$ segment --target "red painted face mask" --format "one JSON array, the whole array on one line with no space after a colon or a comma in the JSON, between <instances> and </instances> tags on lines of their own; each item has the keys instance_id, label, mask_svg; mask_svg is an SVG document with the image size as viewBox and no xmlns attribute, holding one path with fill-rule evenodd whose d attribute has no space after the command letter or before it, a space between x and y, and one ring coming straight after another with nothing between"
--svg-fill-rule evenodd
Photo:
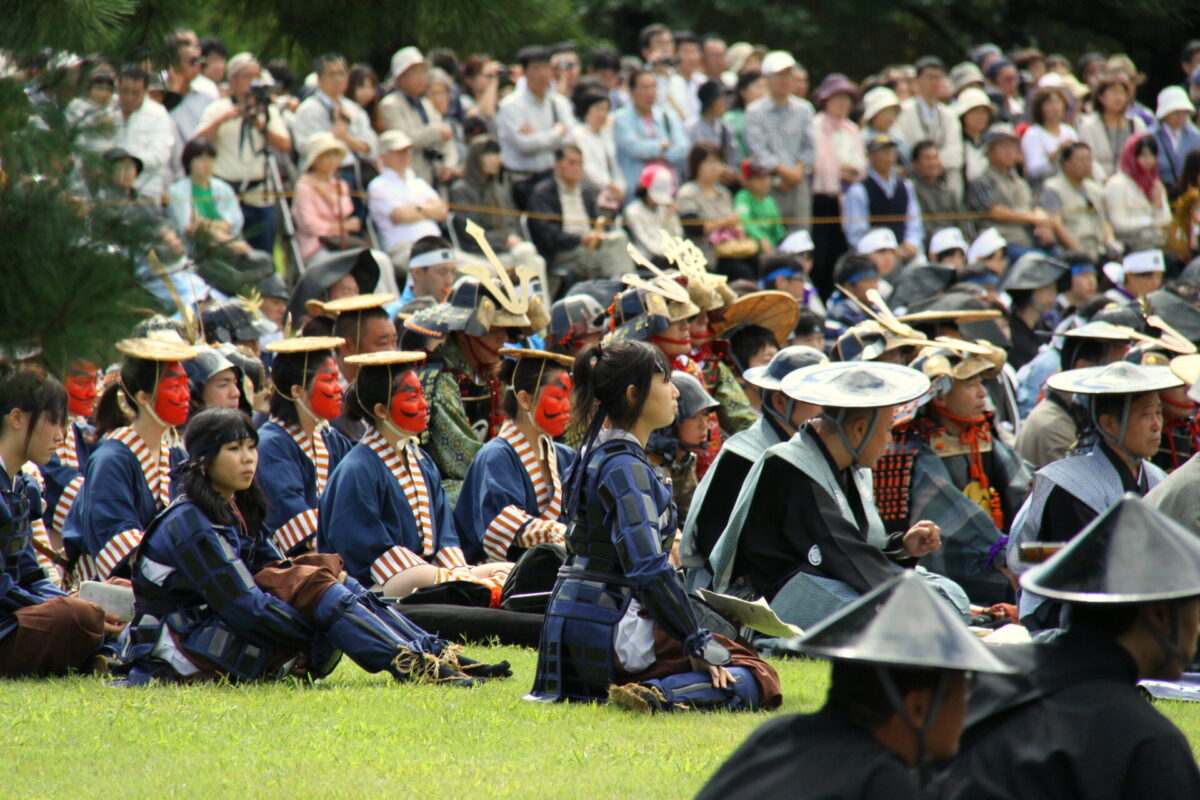
<instances>
[{"instance_id":1,"label":"red painted face mask","mask_svg":"<svg viewBox=\"0 0 1200 800\"><path fill-rule=\"evenodd\" d=\"M162 371L162 376L156 388L154 400L154 411L161 420L171 426L179 426L186 422L188 416L190 399L190 391L187 377L180 362L172 362L165 365Z\"/></svg>"},{"instance_id":2,"label":"red painted face mask","mask_svg":"<svg viewBox=\"0 0 1200 800\"><path fill-rule=\"evenodd\" d=\"M552 437L562 436L568 424L571 410L570 396L572 389L571 377L564 371L542 389L534 413L534 421L538 428Z\"/></svg>"},{"instance_id":3,"label":"red painted face mask","mask_svg":"<svg viewBox=\"0 0 1200 800\"><path fill-rule=\"evenodd\" d=\"M68 407L70 415L87 418L92 415L97 395L97 368L92 364L84 362L72 367L65 383L65 387L68 395Z\"/></svg>"},{"instance_id":4,"label":"red painted face mask","mask_svg":"<svg viewBox=\"0 0 1200 800\"><path fill-rule=\"evenodd\" d=\"M322 419L330 420L337 419L341 413L343 401L343 390L338 379L339 375L335 361L331 357L323 365L313 380L309 396L309 403L313 412Z\"/></svg>"},{"instance_id":5,"label":"red painted face mask","mask_svg":"<svg viewBox=\"0 0 1200 800\"><path fill-rule=\"evenodd\" d=\"M403 374L396 392L391 399L390 414L392 422L403 431L414 434L419 434L425 431L428 423L428 406L424 397L420 383L415 372L410 370Z\"/></svg>"}]
</instances>

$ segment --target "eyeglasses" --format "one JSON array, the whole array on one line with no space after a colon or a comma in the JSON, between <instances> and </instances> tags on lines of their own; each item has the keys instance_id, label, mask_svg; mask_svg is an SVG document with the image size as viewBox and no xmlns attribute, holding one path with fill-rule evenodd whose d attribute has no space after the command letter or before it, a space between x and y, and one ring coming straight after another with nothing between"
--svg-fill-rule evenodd
<instances>
[{"instance_id":1,"label":"eyeglasses","mask_svg":"<svg viewBox=\"0 0 1200 800\"><path fill-rule=\"evenodd\" d=\"M194 66L202 63L202 58L197 56L190 59L186 62L190 66Z\"/></svg>"}]
</instances>

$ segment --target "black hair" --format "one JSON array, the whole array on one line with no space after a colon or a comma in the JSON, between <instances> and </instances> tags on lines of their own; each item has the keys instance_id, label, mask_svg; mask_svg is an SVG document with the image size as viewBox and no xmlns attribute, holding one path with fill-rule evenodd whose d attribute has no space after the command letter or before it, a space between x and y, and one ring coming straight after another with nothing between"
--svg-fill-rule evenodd
<instances>
[{"instance_id":1,"label":"black hair","mask_svg":"<svg viewBox=\"0 0 1200 800\"><path fill-rule=\"evenodd\" d=\"M456 53L452 49L443 47L430 50L427 54L427 60L431 65L441 69L451 76L452 80L456 80L460 73L460 69Z\"/></svg>"},{"instance_id":2,"label":"black hair","mask_svg":"<svg viewBox=\"0 0 1200 800\"><path fill-rule=\"evenodd\" d=\"M918 78L925 70L936 69L946 73L945 64L942 59L936 56L929 55L922 57L915 62L915 71Z\"/></svg>"},{"instance_id":3,"label":"black hair","mask_svg":"<svg viewBox=\"0 0 1200 800\"><path fill-rule=\"evenodd\" d=\"M1180 64L1191 61L1200 50L1200 39L1191 39L1182 47L1180 54Z\"/></svg>"},{"instance_id":4,"label":"black hair","mask_svg":"<svg viewBox=\"0 0 1200 800\"><path fill-rule=\"evenodd\" d=\"M554 155L555 163L561 163L568 152L572 152L582 157L582 151L576 144L568 143L561 146L555 150Z\"/></svg>"},{"instance_id":5,"label":"black hair","mask_svg":"<svg viewBox=\"0 0 1200 800\"><path fill-rule=\"evenodd\" d=\"M672 35L678 52L678 47L683 44L693 44L700 45L700 40L698 36L691 31L685 30L677 31Z\"/></svg>"},{"instance_id":6,"label":"black hair","mask_svg":"<svg viewBox=\"0 0 1200 800\"><path fill-rule=\"evenodd\" d=\"M627 428L635 423L641 415L653 378L660 375L669 379L672 371L670 363L661 350L645 342L626 340L603 346L599 344L591 345L576 357L572 378L574 389L572 401L572 425L579 430L587 430L594 420L598 411L619 427ZM631 404L625 393L628 387L634 387L634 400Z\"/></svg>"},{"instance_id":7,"label":"black hair","mask_svg":"<svg viewBox=\"0 0 1200 800\"><path fill-rule=\"evenodd\" d=\"M595 104L602 102L610 102L610 98L605 91L594 89L589 89L572 97L574 114L578 120L583 121L586 115Z\"/></svg>"},{"instance_id":8,"label":"black hair","mask_svg":"<svg viewBox=\"0 0 1200 800\"><path fill-rule=\"evenodd\" d=\"M321 368L334 355L330 349L303 353L277 353L272 362L272 380L274 387L269 400L270 414L290 424L298 424L299 418L295 402L292 398L291 391L292 387L298 385L306 392Z\"/></svg>"},{"instance_id":9,"label":"black hair","mask_svg":"<svg viewBox=\"0 0 1200 800\"><path fill-rule=\"evenodd\" d=\"M517 54L517 61L526 71L531 64L537 62L543 62L549 64L551 57L550 49L537 45L530 45L520 50Z\"/></svg>"},{"instance_id":10,"label":"black hair","mask_svg":"<svg viewBox=\"0 0 1200 800\"><path fill-rule=\"evenodd\" d=\"M1120 394L1103 394L1095 395L1091 400L1092 404L1091 427L1099 433L1099 421L1101 417L1107 415L1112 417L1119 422L1121 417L1127 408L1132 409L1133 405L1142 397L1157 392L1129 392Z\"/></svg>"},{"instance_id":11,"label":"black hair","mask_svg":"<svg viewBox=\"0 0 1200 800\"><path fill-rule=\"evenodd\" d=\"M410 261L417 256L440 249L450 249L452 244L443 237L436 235L427 235L414 242L410 251Z\"/></svg>"},{"instance_id":12,"label":"black hair","mask_svg":"<svg viewBox=\"0 0 1200 800\"><path fill-rule=\"evenodd\" d=\"M872 664L835 660L832 664L830 685L827 702L830 707L839 710L854 724L866 729L872 729L883 724L898 712L889 697L880 678L877 665ZM902 698L910 691L935 688L944 671L935 669L889 667L885 667L898 693Z\"/></svg>"},{"instance_id":13,"label":"black hair","mask_svg":"<svg viewBox=\"0 0 1200 800\"><path fill-rule=\"evenodd\" d=\"M632 70L628 78L628 87L631 92L636 88L637 81L643 76L648 75L652 77L657 83L657 78L652 70L643 68Z\"/></svg>"},{"instance_id":14,"label":"black hair","mask_svg":"<svg viewBox=\"0 0 1200 800\"><path fill-rule=\"evenodd\" d=\"M1031 305L1035 289L1009 289L1008 293L1011 301L1010 306L1011 311L1015 312L1025 308Z\"/></svg>"},{"instance_id":15,"label":"black hair","mask_svg":"<svg viewBox=\"0 0 1200 800\"><path fill-rule=\"evenodd\" d=\"M1081 306L1077 312L1080 317L1086 321L1091 321L1094 316L1109 306L1113 301L1103 294L1099 294Z\"/></svg>"},{"instance_id":16,"label":"black hair","mask_svg":"<svg viewBox=\"0 0 1200 800\"><path fill-rule=\"evenodd\" d=\"M505 388L502 398L503 411L510 420L516 421L519 409L517 394L523 391L534 396L560 372L569 369L553 359L527 357L522 359L508 358L503 359L499 367L498 378Z\"/></svg>"},{"instance_id":17,"label":"black hair","mask_svg":"<svg viewBox=\"0 0 1200 800\"><path fill-rule=\"evenodd\" d=\"M738 75L733 99L730 105L731 110L745 110L746 104L742 94L749 86L762 77L761 71L755 70L749 70Z\"/></svg>"},{"instance_id":18,"label":"black hair","mask_svg":"<svg viewBox=\"0 0 1200 800\"><path fill-rule=\"evenodd\" d=\"M938 149L937 144L931 140L927 139L923 139L914 145L911 152L911 161L914 162L918 161L925 150L930 149Z\"/></svg>"},{"instance_id":19,"label":"black hair","mask_svg":"<svg viewBox=\"0 0 1200 800\"><path fill-rule=\"evenodd\" d=\"M762 258L760 270L762 278L777 270L785 268L796 269L801 269L801 264L799 256L803 254L776 251ZM771 289L772 287L766 285L765 289Z\"/></svg>"},{"instance_id":20,"label":"black hair","mask_svg":"<svg viewBox=\"0 0 1200 800\"><path fill-rule=\"evenodd\" d=\"M220 39L213 37L203 37L200 41L201 56L207 58L209 55L216 54L222 57L227 57L228 53L224 44Z\"/></svg>"},{"instance_id":21,"label":"black hair","mask_svg":"<svg viewBox=\"0 0 1200 800\"><path fill-rule=\"evenodd\" d=\"M266 70L272 77L275 82L275 88L286 93L295 83L295 75L289 64L284 60L276 60L269 62L266 66Z\"/></svg>"},{"instance_id":22,"label":"black hair","mask_svg":"<svg viewBox=\"0 0 1200 800\"><path fill-rule=\"evenodd\" d=\"M1044 86L1038 89L1029 102L1029 114L1034 124L1040 125L1044 123L1044 107L1047 102L1056 97L1062 101L1064 109L1064 118L1070 109L1066 99L1059 91L1057 87Z\"/></svg>"},{"instance_id":23,"label":"black hair","mask_svg":"<svg viewBox=\"0 0 1200 800\"><path fill-rule=\"evenodd\" d=\"M347 64L345 57L337 53L325 53L316 57L313 62L313 71L318 77L322 77L326 69L330 66L338 63Z\"/></svg>"},{"instance_id":24,"label":"black hair","mask_svg":"<svg viewBox=\"0 0 1200 800\"><path fill-rule=\"evenodd\" d=\"M1194 148L1186 154L1181 172L1178 187L1178 193L1181 195L1200 184L1200 148Z\"/></svg>"},{"instance_id":25,"label":"black hair","mask_svg":"<svg viewBox=\"0 0 1200 800\"><path fill-rule=\"evenodd\" d=\"M6 416L15 408L31 415L25 438L26 448L36 426L45 414L53 424L66 423L68 411L68 399L66 391L62 384L52 376L11 364L0 364L0 416Z\"/></svg>"},{"instance_id":26,"label":"black hair","mask_svg":"<svg viewBox=\"0 0 1200 800\"><path fill-rule=\"evenodd\" d=\"M376 404L388 406L399 382L405 373L417 369L419 362L388 365L360 366L355 382L347 388L346 398L349 403L346 416L355 421L367 421L374 426L378 421L373 410Z\"/></svg>"},{"instance_id":27,"label":"black hair","mask_svg":"<svg viewBox=\"0 0 1200 800\"><path fill-rule=\"evenodd\" d=\"M1075 70L1075 75L1080 81L1084 81L1087 73L1092 64L1099 63L1103 65L1106 61L1105 56L1099 52L1091 51L1080 56L1076 63Z\"/></svg>"},{"instance_id":28,"label":"black hair","mask_svg":"<svg viewBox=\"0 0 1200 800\"><path fill-rule=\"evenodd\" d=\"M1090 146L1086 142L1078 141L1066 143L1062 149L1060 155L1060 163L1064 163L1070 159L1076 152L1082 149L1091 150Z\"/></svg>"},{"instance_id":29,"label":"black hair","mask_svg":"<svg viewBox=\"0 0 1200 800\"><path fill-rule=\"evenodd\" d=\"M779 346L774 333L763 327L751 324L740 327L729 338L731 354L740 372L750 366L750 359L768 346Z\"/></svg>"},{"instance_id":30,"label":"black hair","mask_svg":"<svg viewBox=\"0 0 1200 800\"><path fill-rule=\"evenodd\" d=\"M135 395L142 390L152 396L160 378L161 367L160 362L130 356L126 356L121 366L118 380L106 388L99 398L96 408L95 417L96 436L98 440L111 431L129 424L133 422L122 408L122 400L128 409L137 410Z\"/></svg>"},{"instance_id":31,"label":"black hair","mask_svg":"<svg viewBox=\"0 0 1200 800\"><path fill-rule=\"evenodd\" d=\"M334 328L334 320L327 316L319 315L309 319L300 329L300 335L305 337L326 336L332 336Z\"/></svg>"},{"instance_id":32,"label":"black hair","mask_svg":"<svg viewBox=\"0 0 1200 800\"><path fill-rule=\"evenodd\" d=\"M130 65L125 67L119 72L119 80L128 80L140 82L148 88L149 82L149 75L147 71L141 67L136 65Z\"/></svg>"},{"instance_id":33,"label":"black hair","mask_svg":"<svg viewBox=\"0 0 1200 800\"><path fill-rule=\"evenodd\" d=\"M199 157L205 155L215 158L217 154L215 147L207 138L202 137L198 137L189 141L184 147L182 152L181 159L185 174L190 176L192 162Z\"/></svg>"},{"instance_id":34,"label":"black hair","mask_svg":"<svg viewBox=\"0 0 1200 800\"><path fill-rule=\"evenodd\" d=\"M172 477L178 481L183 494L211 520L219 524L235 524L236 517L228 502L213 489L206 468L226 444L250 438L256 446L260 438L249 417L239 410L213 407L203 410L190 419L184 433L184 443L189 458L177 467ZM234 494L233 501L246 523L246 534L252 537L259 534L267 513L267 501L260 487L256 476L250 487Z\"/></svg>"},{"instance_id":35,"label":"black hair","mask_svg":"<svg viewBox=\"0 0 1200 800\"><path fill-rule=\"evenodd\" d=\"M620 72L620 56L616 51L610 50L597 50L591 56L589 63L589 70L594 71L610 70L616 72Z\"/></svg>"},{"instance_id":36,"label":"black hair","mask_svg":"<svg viewBox=\"0 0 1200 800\"><path fill-rule=\"evenodd\" d=\"M1153 135L1147 134L1143 134L1136 142L1133 154L1135 161L1144 151L1148 150L1157 156L1159 152L1157 141Z\"/></svg>"},{"instance_id":37,"label":"black hair","mask_svg":"<svg viewBox=\"0 0 1200 800\"><path fill-rule=\"evenodd\" d=\"M834 268L834 279L835 283L846 285L851 278L873 272L877 275L878 271L874 263L869 257L853 252L847 252L838 258Z\"/></svg>"},{"instance_id":38,"label":"black hair","mask_svg":"<svg viewBox=\"0 0 1200 800\"><path fill-rule=\"evenodd\" d=\"M810 308L801 305L799 316L796 324L793 330L793 336L810 335L817 332L824 333L825 319Z\"/></svg>"},{"instance_id":39,"label":"black hair","mask_svg":"<svg viewBox=\"0 0 1200 800\"><path fill-rule=\"evenodd\" d=\"M339 314L333 326L333 335L347 340L357 350L362 332L367 321L373 319L391 320L389 314L381 307L373 307L365 309L352 311L346 311Z\"/></svg>"},{"instance_id":40,"label":"black hair","mask_svg":"<svg viewBox=\"0 0 1200 800\"><path fill-rule=\"evenodd\" d=\"M1111 604L1067 603L1064 609L1063 627L1074 629L1085 629L1089 632L1108 638L1114 639L1126 633L1136 623L1141 604L1127 603Z\"/></svg>"},{"instance_id":41,"label":"black hair","mask_svg":"<svg viewBox=\"0 0 1200 800\"><path fill-rule=\"evenodd\" d=\"M1088 264L1095 266L1095 262L1093 258L1086 253L1079 251L1067 251L1060 254L1060 259L1072 267L1079 265ZM1059 293L1065 292L1069 290L1071 286L1073 277L1072 270L1068 269L1056 280L1056 288Z\"/></svg>"}]
</instances>

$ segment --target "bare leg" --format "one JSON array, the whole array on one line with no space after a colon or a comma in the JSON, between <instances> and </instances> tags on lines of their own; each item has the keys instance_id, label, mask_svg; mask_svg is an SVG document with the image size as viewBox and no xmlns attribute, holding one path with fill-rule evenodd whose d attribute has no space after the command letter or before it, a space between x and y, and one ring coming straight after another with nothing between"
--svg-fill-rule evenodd
<instances>
[{"instance_id":1,"label":"bare leg","mask_svg":"<svg viewBox=\"0 0 1200 800\"><path fill-rule=\"evenodd\" d=\"M422 564L405 570L393 576L384 584L383 591L384 596L391 597L403 598L408 596L418 589L437 583L440 570L432 565Z\"/></svg>"}]
</instances>

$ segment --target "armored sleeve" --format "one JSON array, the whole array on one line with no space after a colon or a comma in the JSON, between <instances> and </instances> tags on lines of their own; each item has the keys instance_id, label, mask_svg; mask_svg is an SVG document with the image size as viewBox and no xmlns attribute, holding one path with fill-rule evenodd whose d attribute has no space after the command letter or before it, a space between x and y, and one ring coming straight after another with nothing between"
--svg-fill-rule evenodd
<instances>
[{"instance_id":1,"label":"armored sleeve","mask_svg":"<svg viewBox=\"0 0 1200 800\"><path fill-rule=\"evenodd\" d=\"M612 459L602 479L599 493L608 517L612 520L612 537L627 578L634 584L636 594L642 607L660 628L684 644L685 652L695 657L704 657L705 648L712 643L712 634L698 626L682 586L661 545L659 514L653 502L652 488L657 480L646 463L633 457L622 456Z\"/></svg>"},{"instance_id":2,"label":"armored sleeve","mask_svg":"<svg viewBox=\"0 0 1200 800\"><path fill-rule=\"evenodd\" d=\"M165 531L176 554L177 567L181 577L199 594L216 614L240 635L259 646L300 651L308 647L315 632L297 610L256 587L248 568L225 539L215 532L206 517L195 507L185 506L164 522Z\"/></svg>"}]
</instances>

